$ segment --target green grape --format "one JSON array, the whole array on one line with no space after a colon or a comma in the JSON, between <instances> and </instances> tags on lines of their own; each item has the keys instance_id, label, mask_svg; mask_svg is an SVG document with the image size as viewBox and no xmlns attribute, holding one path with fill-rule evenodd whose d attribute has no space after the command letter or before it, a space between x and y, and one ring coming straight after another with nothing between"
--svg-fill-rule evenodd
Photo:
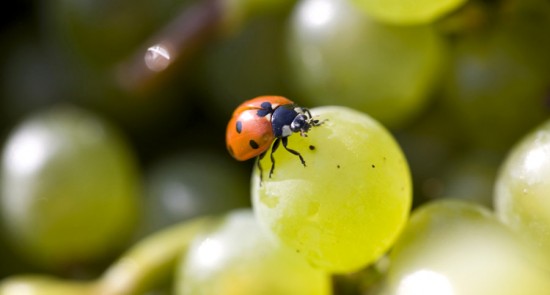
<instances>
[{"instance_id":1,"label":"green grape","mask_svg":"<svg viewBox=\"0 0 550 295\"><path fill-rule=\"evenodd\" d=\"M550 269L550 200L547 195L550 188L550 122L546 122L522 139L511 151L501 169L497 178L494 198L495 208L501 220L538 247L542 256L534 258L546 268Z\"/></svg>"},{"instance_id":2,"label":"green grape","mask_svg":"<svg viewBox=\"0 0 550 295\"><path fill-rule=\"evenodd\" d=\"M138 211L138 174L135 160L128 146L112 126L92 114L80 109L68 107L59 107L43 111L28 118L13 130L6 143L2 157L0 209L8 239L29 260L38 265L57 270L90 262L106 256L124 244L132 234Z\"/></svg>"},{"instance_id":3,"label":"green grape","mask_svg":"<svg viewBox=\"0 0 550 295\"><path fill-rule=\"evenodd\" d=\"M204 150L188 151L165 157L155 163L149 168L146 178L145 222L144 226L147 233L178 222L202 215L218 214L240 207L249 207L249 195L245 173L240 172L235 162L212 151Z\"/></svg>"},{"instance_id":4,"label":"green grape","mask_svg":"<svg viewBox=\"0 0 550 295\"><path fill-rule=\"evenodd\" d=\"M442 40L430 26L400 27L381 24L374 21L359 12L342 0L303 0L298 5L292 17L288 43L288 52L291 72L296 90L302 93L304 104L317 105L344 105L366 112L389 127L394 127L403 125L423 109L435 84L443 59Z\"/></svg>"},{"instance_id":5,"label":"green grape","mask_svg":"<svg viewBox=\"0 0 550 295\"><path fill-rule=\"evenodd\" d=\"M429 23L439 18L461 6L467 0L381 0L351 0L367 13L377 19L384 22L396 24L408 24L406 25Z\"/></svg>"},{"instance_id":6,"label":"green grape","mask_svg":"<svg viewBox=\"0 0 550 295\"><path fill-rule=\"evenodd\" d=\"M260 227L249 209L230 213L219 226L211 232L195 239L178 269L176 291L177 295L212 295L216 294L231 295L261 295L265 294L276 295L330 295L330 275L313 268L299 255L293 251L270 239Z\"/></svg>"},{"instance_id":7,"label":"green grape","mask_svg":"<svg viewBox=\"0 0 550 295\"><path fill-rule=\"evenodd\" d=\"M254 169L252 189L254 211L262 224L290 247L301 253L314 265L331 272L351 272L363 267L379 258L394 242L407 219L411 203L411 180L407 163L397 143L385 128L367 115L348 108L331 106L311 109L311 113L324 123L310 130L307 137L296 135L289 137L289 147L301 153L307 164L303 167L298 158L281 147L274 155L276 165L273 175L269 178L270 157L266 156L260 162L263 168L263 180L261 183L259 169Z\"/></svg>"},{"instance_id":8,"label":"green grape","mask_svg":"<svg viewBox=\"0 0 550 295\"><path fill-rule=\"evenodd\" d=\"M507 150L524 134L548 117L550 113L547 100L550 63L548 52L550 48L550 2L544 1L546 5L518 9L511 6L507 15L502 15L490 26L459 36L453 51L450 66L444 85L444 101L452 112L452 116L464 130L467 137L474 145L503 152ZM526 5L533 1L525 1Z\"/></svg>"},{"instance_id":9,"label":"green grape","mask_svg":"<svg viewBox=\"0 0 550 295\"><path fill-rule=\"evenodd\" d=\"M538 295L547 294L550 287L549 274L528 261L525 257L526 248L507 227L501 224L491 212L479 205L456 200L444 200L430 203L421 207L414 211L405 229L392 250L387 278L387 294L404 295L422 294L427 295L484 295L488 294L511 295L523 294Z\"/></svg>"}]
</instances>

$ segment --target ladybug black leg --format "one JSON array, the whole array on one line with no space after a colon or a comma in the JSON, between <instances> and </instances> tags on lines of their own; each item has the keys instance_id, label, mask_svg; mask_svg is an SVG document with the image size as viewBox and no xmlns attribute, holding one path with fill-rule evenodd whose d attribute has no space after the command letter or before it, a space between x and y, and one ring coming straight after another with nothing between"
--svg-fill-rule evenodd
<instances>
[{"instance_id":1,"label":"ladybug black leg","mask_svg":"<svg viewBox=\"0 0 550 295\"><path fill-rule=\"evenodd\" d=\"M271 163L272 163L269 175L269 177L270 179L274 171L275 165L275 160L273 155L274 153L278 148L281 141L281 138L277 138L274 142L272 147L270 155ZM285 137L284 139L283 137L283 143L284 141Z\"/></svg>"},{"instance_id":2,"label":"ladybug black leg","mask_svg":"<svg viewBox=\"0 0 550 295\"><path fill-rule=\"evenodd\" d=\"M288 142L288 138L287 137L283 137L282 140L283 147L289 152L299 157L300 160L303 166L306 167L306 165L305 161L302 156L299 152L294 150L287 147Z\"/></svg>"},{"instance_id":3,"label":"ladybug black leg","mask_svg":"<svg viewBox=\"0 0 550 295\"><path fill-rule=\"evenodd\" d=\"M313 117L310 111L308 110L310 109L304 108L303 109L304 111L308 117L308 118L312 118Z\"/></svg>"},{"instance_id":4,"label":"ladybug black leg","mask_svg":"<svg viewBox=\"0 0 550 295\"><path fill-rule=\"evenodd\" d=\"M257 166L259 170L260 174L260 184L262 183L263 179L263 169L261 165L261 161L264 157L266 153L266 151L264 151L264 152L260 154L258 159L257 162Z\"/></svg>"}]
</instances>

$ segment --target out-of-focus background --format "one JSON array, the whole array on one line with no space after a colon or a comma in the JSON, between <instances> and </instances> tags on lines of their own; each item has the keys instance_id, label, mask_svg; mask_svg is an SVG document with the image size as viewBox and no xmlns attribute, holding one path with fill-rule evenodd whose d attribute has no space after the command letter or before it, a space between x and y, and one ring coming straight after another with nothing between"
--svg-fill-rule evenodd
<instances>
[{"instance_id":1,"label":"out-of-focus background","mask_svg":"<svg viewBox=\"0 0 550 295\"><path fill-rule=\"evenodd\" d=\"M225 149L225 127L234 109L243 101L263 94L283 95L302 106L343 105L365 112L385 125L397 139L409 161L414 183L414 207L434 199L450 197L467 199L491 208L495 175L508 151L528 132L546 120L550 112L550 1L544 0L484 0L450 1L447 7L417 12L412 6L390 15L360 0L50 0L44 1L22 0L3 7L0 13L0 137L2 149L0 260L0 278L23 273L46 273L67 278L94 278L134 242L180 220L250 206L250 173L254 161L236 162Z\"/></svg>"}]
</instances>

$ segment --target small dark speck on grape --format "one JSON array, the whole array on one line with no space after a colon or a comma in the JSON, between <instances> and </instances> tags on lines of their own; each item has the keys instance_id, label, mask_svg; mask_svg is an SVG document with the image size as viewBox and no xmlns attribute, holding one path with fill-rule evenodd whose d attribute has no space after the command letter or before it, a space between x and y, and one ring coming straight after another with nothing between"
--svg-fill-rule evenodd
<instances>
[{"instance_id":1,"label":"small dark speck on grape","mask_svg":"<svg viewBox=\"0 0 550 295\"><path fill-rule=\"evenodd\" d=\"M373 164L370 166L373 168L375 168L375 165Z\"/></svg>"},{"instance_id":2,"label":"small dark speck on grape","mask_svg":"<svg viewBox=\"0 0 550 295\"><path fill-rule=\"evenodd\" d=\"M338 170L341 166L339 165L337 165Z\"/></svg>"},{"instance_id":3,"label":"small dark speck on grape","mask_svg":"<svg viewBox=\"0 0 550 295\"><path fill-rule=\"evenodd\" d=\"M315 146L311 145L310 144L309 149L313 151L314 149L315 151Z\"/></svg>"}]
</instances>

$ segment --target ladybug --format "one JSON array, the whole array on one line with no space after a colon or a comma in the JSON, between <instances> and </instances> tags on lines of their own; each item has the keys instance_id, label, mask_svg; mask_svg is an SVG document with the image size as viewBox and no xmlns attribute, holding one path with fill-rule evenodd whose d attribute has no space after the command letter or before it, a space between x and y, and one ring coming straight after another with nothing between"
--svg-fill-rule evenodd
<instances>
[{"instance_id":1,"label":"ladybug","mask_svg":"<svg viewBox=\"0 0 550 295\"><path fill-rule=\"evenodd\" d=\"M259 96L243 103L234 111L226 130L226 144L229 152L236 160L243 161L259 156L261 160L265 155L270 146L272 146L270 157L272 163L269 175L270 178L274 170L275 164L273 154L281 144L289 152L299 157L302 165L307 166L302 156L299 152L288 147L288 137L294 133L300 133L301 136L307 136L307 132L314 126L319 126L321 123L313 118L310 112L307 108L300 107L290 100L281 96ZM262 168L259 161L257 161L261 177Z\"/></svg>"}]
</instances>

